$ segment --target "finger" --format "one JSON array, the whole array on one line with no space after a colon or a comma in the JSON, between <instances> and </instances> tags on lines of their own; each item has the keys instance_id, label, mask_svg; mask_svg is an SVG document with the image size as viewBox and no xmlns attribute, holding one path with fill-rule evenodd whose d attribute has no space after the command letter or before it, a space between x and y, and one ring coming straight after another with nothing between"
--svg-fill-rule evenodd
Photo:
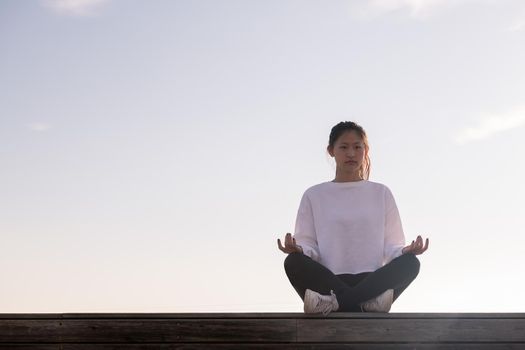
<instances>
[{"instance_id":1,"label":"finger","mask_svg":"<svg viewBox=\"0 0 525 350\"><path fill-rule=\"evenodd\" d=\"M422 254L423 251L424 253L425 247L423 244L422 238L420 243L421 243L419 246L419 248Z\"/></svg>"},{"instance_id":2,"label":"finger","mask_svg":"<svg viewBox=\"0 0 525 350\"><path fill-rule=\"evenodd\" d=\"M424 248L423 247L423 251L426 251L428 249L429 245L429 240L427 237Z\"/></svg>"},{"instance_id":3,"label":"finger","mask_svg":"<svg viewBox=\"0 0 525 350\"><path fill-rule=\"evenodd\" d=\"M285 237L285 246L291 246L292 242L292 237L290 233L287 233Z\"/></svg>"},{"instance_id":4,"label":"finger","mask_svg":"<svg viewBox=\"0 0 525 350\"><path fill-rule=\"evenodd\" d=\"M278 248L282 251L285 252L284 248L281 243L280 239L277 239L278 244Z\"/></svg>"},{"instance_id":5,"label":"finger","mask_svg":"<svg viewBox=\"0 0 525 350\"><path fill-rule=\"evenodd\" d=\"M422 254L428 249L429 241L428 237L425 241L425 245L419 248L421 249L419 249L420 253L418 254Z\"/></svg>"}]
</instances>

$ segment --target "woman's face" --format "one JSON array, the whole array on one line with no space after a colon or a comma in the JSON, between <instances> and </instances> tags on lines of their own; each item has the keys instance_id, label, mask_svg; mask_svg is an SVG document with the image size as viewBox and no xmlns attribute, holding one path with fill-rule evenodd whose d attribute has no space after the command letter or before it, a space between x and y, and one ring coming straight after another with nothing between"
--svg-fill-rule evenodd
<instances>
[{"instance_id":1,"label":"woman's face","mask_svg":"<svg viewBox=\"0 0 525 350\"><path fill-rule=\"evenodd\" d=\"M337 169L346 173L353 174L358 174L364 161L366 154L364 142L356 131L352 130L343 133L336 141L332 150L328 149L331 156L335 158Z\"/></svg>"}]
</instances>

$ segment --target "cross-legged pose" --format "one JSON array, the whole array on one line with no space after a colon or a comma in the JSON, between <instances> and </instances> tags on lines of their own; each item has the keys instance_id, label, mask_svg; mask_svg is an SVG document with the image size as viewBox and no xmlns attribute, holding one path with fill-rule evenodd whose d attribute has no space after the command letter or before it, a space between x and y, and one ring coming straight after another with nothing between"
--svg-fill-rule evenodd
<instances>
[{"instance_id":1,"label":"cross-legged pose","mask_svg":"<svg viewBox=\"0 0 525 350\"><path fill-rule=\"evenodd\" d=\"M421 235L405 247L405 238L398 210L393 195L388 187L380 183L369 181L370 164L368 139L364 129L354 122L340 122L332 128L327 149L330 156L335 158L336 172L334 180L325 182L309 187L302 196L297 215L294 235L287 233L283 245L278 238L278 248L288 254L284 263L286 273L292 285L304 302L305 313L355 312L388 312L392 304L419 273L420 263L416 256L426 251L429 244L428 237L424 245Z\"/></svg>"}]
</instances>

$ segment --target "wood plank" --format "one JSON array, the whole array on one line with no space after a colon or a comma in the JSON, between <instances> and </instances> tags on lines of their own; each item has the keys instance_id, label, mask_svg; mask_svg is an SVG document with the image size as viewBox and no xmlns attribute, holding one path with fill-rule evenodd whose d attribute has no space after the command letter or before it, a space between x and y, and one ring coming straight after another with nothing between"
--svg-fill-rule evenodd
<instances>
[{"instance_id":1,"label":"wood plank","mask_svg":"<svg viewBox=\"0 0 525 350\"><path fill-rule=\"evenodd\" d=\"M57 313L0 313L0 319L61 319L63 314Z\"/></svg>"},{"instance_id":2,"label":"wood plank","mask_svg":"<svg viewBox=\"0 0 525 350\"><path fill-rule=\"evenodd\" d=\"M40 344L42 343L36 344L4 344L0 343L0 350L62 350L61 345L59 344Z\"/></svg>"},{"instance_id":3,"label":"wood plank","mask_svg":"<svg viewBox=\"0 0 525 350\"><path fill-rule=\"evenodd\" d=\"M0 319L0 343L15 342L24 342L28 343L45 342L60 342L60 337L59 331L61 321L57 320L39 319L40 320L28 319Z\"/></svg>"},{"instance_id":4,"label":"wood plank","mask_svg":"<svg viewBox=\"0 0 525 350\"><path fill-rule=\"evenodd\" d=\"M347 349L360 350L464 350L524 350L524 344L507 344L503 343L487 344L416 344L360 344L350 343L330 344L320 343L298 344L240 344L236 343L222 344L209 344L187 343L185 344L97 344L64 344L61 350L168 350L196 350L200 349L219 350L258 349L292 349L304 350L308 349L312 350L316 349L333 350Z\"/></svg>"},{"instance_id":5,"label":"wood plank","mask_svg":"<svg viewBox=\"0 0 525 350\"><path fill-rule=\"evenodd\" d=\"M524 350L524 344L500 343L490 344L466 344L462 343L454 344L358 344L351 343L329 344L320 343L298 344L241 344L237 343L223 344L200 344L196 343L176 344L129 344L55 344L0 344L0 350L110 350L190 350L205 349L216 350L259 349L316 349L337 350L343 349L366 350L458 350Z\"/></svg>"},{"instance_id":6,"label":"wood plank","mask_svg":"<svg viewBox=\"0 0 525 350\"><path fill-rule=\"evenodd\" d=\"M296 320L225 319L211 319L207 320L187 319L141 319L128 320L122 319L109 320L105 319L96 320L84 320L62 319L61 338L63 342L113 342L117 343L130 342L144 343L153 342L261 342L269 343L276 342L294 342L296 338Z\"/></svg>"},{"instance_id":7,"label":"wood plank","mask_svg":"<svg viewBox=\"0 0 525 350\"><path fill-rule=\"evenodd\" d=\"M366 342L370 343L385 342L431 342L435 343L448 342L520 342L525 344L525 319L460 319L420 319L416 320L404 319L386 319L382 320L376 319L310 319L297 319L297 342Z\"/></svg>"},{"instance_id":8,"label":"wood plank","mask_svg":"<svg viewBox=\"0 0 525 350\"><path fill-rule=\"evenodd\" d=\"M11 349L15 343L18 349L53 349L78 346L96 346L104 349L121 348L135 343L134 349L156 349L162 344L170 348L227 348L231 345L280 348L329 348L333 345L362 349L415 348L429 349L437 347L445 349L466 348L492 348L525 349L525 314L387 314L335 313L328 316L287 313L261 314L257 313L225 314L206 314L202 319L200 314L183 314L188 317L173 318L174 314L136 314L116 313L91 314L33 314L36 318L30 319L31 314L11 314L14 318L0 318L0 349Z\"/></svg>"}]
</instances>

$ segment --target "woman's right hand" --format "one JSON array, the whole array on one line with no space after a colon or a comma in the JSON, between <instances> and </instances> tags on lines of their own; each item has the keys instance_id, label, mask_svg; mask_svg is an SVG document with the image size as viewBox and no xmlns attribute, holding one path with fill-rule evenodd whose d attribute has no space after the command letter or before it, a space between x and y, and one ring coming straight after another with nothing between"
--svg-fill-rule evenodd
<instances>
[{"instance_id":1,"label":"woman's right hand","mask_svg":"<svg viewBox=\"0 0 525 350\"><path fill-rule=\"evenodd\" d=\"M284 248L282 245L280 239L276 240L278 241L278 248L285 253L288 254L295 252L303 253L301 246L297 245L295 240L296 239L292 237L291 233L287 233L285 236L284 244Z\"/></svg>"}]
</instances>

